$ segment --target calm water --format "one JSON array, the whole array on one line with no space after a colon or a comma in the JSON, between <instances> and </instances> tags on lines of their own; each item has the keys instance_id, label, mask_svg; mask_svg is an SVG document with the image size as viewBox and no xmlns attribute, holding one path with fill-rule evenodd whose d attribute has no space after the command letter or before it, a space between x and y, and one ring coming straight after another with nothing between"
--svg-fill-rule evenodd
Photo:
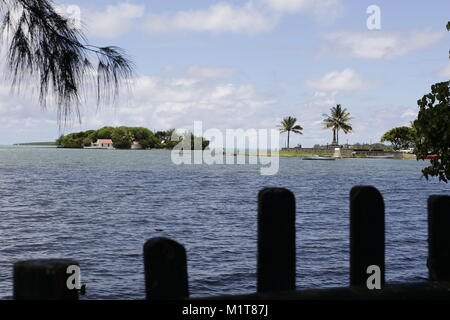
<instances>
[{"instance_id":1,"label":"calm water","mask_svg":"<svg viewBox=\"0 0 450 320\"><path fill-rule=\"evenodd\" d=\"M148 238L159 236L169 237L185 245L187 251L191 295L198 296L253 292L256 287L256 199L258 190L266 186L287 187L295 193L297 200L297 238L298 266L297 287L302 288L340 286L348 284L348 195L352 186L360 184L374 185L383 193L386 208L387 281L414 281L426 277L426 199L431 194L449 194L450 187L436 181L428 181L420 179L420 169L425 165L412 160L345 159L338 161L303 161L298 158L280 158L280 173L274 176L260 176L258 166L241 165L203 166L176 166L171 163L169 151L133 151L65 150L49 148L0 147L0 297L6 298L12 295L12 265L15 261L33 258L73 258L80 262L82 269L82 282L87 285L87 299L142 299L144 295L142 246Z\"/></svg>"}]
</instances>

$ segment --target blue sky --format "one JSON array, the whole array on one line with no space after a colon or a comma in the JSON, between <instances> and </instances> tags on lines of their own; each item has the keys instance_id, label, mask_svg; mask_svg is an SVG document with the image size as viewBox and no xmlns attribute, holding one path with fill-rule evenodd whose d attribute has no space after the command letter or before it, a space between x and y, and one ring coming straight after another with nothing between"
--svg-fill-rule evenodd
<instances>
[{"instance_id":1,"label":"blue sky","mask_svg":"<svg viewBox=\"0 0 450 320\"><path fill-rule=\"evenodd\" d=\"M131 95L114 106L104 106L99 111L91 100L82 106L82 124L74 121L65 128L65 132L96 128L106 125L141 125L153 129L190 128L195 120L203 120L205 128L233 129L238 128L274 128L284 116L294 115L304 128L304 134L291 139L293 145L300 143L305 146L330 142L331 133L322 129L322 115L339 102L352 113L354 132L340 139L344 142L377 142L385 131L395 126L406 125L417 116L417 100L429 91L431 84L450 79L450 66L448 57L450 33L445 32L445 25L450 19L450 2L446 0L420 1L260 0L199 1L87 1L55 2L81 7L81 20L90 42L99 45L117 45L125 49L134 59L137 68ZM7 81L0 83L0 145L18 142L54 140L60 133L54 109L43 111L32 92L19 96L11 95ZM368 30L366 22L369 16L366 11L370 5L377 5L381 11L381 30Z\"/></svg>"}]
</instances>

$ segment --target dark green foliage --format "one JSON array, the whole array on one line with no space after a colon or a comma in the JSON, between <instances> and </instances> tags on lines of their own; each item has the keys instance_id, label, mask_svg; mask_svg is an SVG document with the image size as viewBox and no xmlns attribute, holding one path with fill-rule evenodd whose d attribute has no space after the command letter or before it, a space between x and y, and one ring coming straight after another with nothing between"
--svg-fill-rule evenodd
<instances>
[{"instance_id":1,"label":"dark green foliage","mask_svg":"<svg viewBox=\"0 0 450 320\"><path fill-rule=\"evenodd\" d=\"M160 140L154 135L153 134L146 138L145 138L141 140L140 141L142 148L146 149L149 148L158 148L160 144Z\"/></svg>"},{"instance_id":2,"label":"dark green foliage","mask_svg":"<svg viewBox=\"0 0 450 320\"><path fill-rule=\"evenodd\" d=\"M191 143L190 144L191 150L202 150L206 149L209 145L210 142L207 140L201 137L194 136L194 134L190 133L188 133L184 135L183 136L181 139L186 139L190 140ZM172 142L168 144L171 145L175 142L174 146L179 142L176 142L172 141Z\"/></svg>"},{"instance_id":3,"label":"dark green foliage","mask_svg":"<svg viewBox=\"0 0 450 320\"><path fill-rule=\"evenodd\" d=\"M104 127L98 130L97 131L96 138L99 139L110 139L112 138L112 134L114 130L114 128L112 127Z\"/></svg>"},{"instance_id":4,"label":"dark green foliage","mask_svg":"<svg viewBox=\"0 0 450 320\"><path fill-rule=\"evenodd\" d=\"M149 129L142 127L129 127L128 130L131 134L132 135L134 140L137 141L141 141L147 139L149 139L153 134Z\"/></svg>"},{"instance_id":5,"label":"dark green foliage","mask_svg":"<svg viewBox=\"0 0 450 320\"><path fill-rule=\"evenodd\" d=\"M87 138L88 138L90 131L86 131L88 132L81 132L73 133L63 136L62 136L57 140L57 144L62 147L67 148L82 148L85 144Z\"/></svg>"},{"instance_id":6,"label":"dark green foliage","mask_svg":"<svg viewBox=\"0 0 450 320\"><path fill-rule=\"evenodd\" d=\"M449 81L438 83L431 87L431 92L418 101L419 109L418 119L414 121L413 126L416 131L416 137L415 141L416 147L416 154L418 159L422 159L431 154L439 156L439 158L431 160L431 165L422 170L423 174L427 179L431 176L439 177L439 180L447 182L450 177L450 104Z\"/></svg>"},{"instance_id":7,"label":"dark green foliage","mask_svg":"<svg viewBox=\"0 0 450 320\"><path fill-rule=\"evenodd\" d=\"M412 128L404 126L400 127L394 128L384 134L381 139L381 142L386 142L384 141L390 142L395 150L403 149L407 149L413 147L414 147L415 134L415 130Z\"/></svg>"},{"instance_id":8,"label":"dark green foliage","mask_svg":"<svg viewBox=\"0 0 450 320\"><path fill-rule=\"evenodd\" d=\"M126 127L117 127L113 132L111 138L113 142L113 147L119 149L130 149L133 141L133 137L132 133L130 129Z\"/></svg>"},{"instance_id":9,"label":"dark green foliage","mask_svg":"<svg viewBox=\"0 0 450 320\"><path fill-rule=\"evenodd\" d=\"M133 141L139 141L143 149L172 149L184 138L191 139L191 148L194 149L195 144L201 145L203 150L209 146L209 141L200 137L196 137L189 133L185 135L179 135L175 134L175 129L164 131L159 131L154 134L151 130L143 127L128 127L122 126L117 128L111 127L104 127L98 130L91 130L83 132L73 133L63 136L62 136L55 141L57 145L64 148L82 148L85 146L89 146L98 140L96 139L111 139L113 142L113 147L119 149L130 149Z\"/></svg>"},{"instance_id":10,"label":"dark green foliage","mask_svg":"<svg viewBox=\"0 0 450 320\"><path fill-rule=\"evenodd\" d=\"M146 128L140 127L131 127L130 126L129 131L133 137L133 141L139 141L143 149L150 148L155 148L157 145L157 140L153 132Z\"/></svg>"}]
</instances>

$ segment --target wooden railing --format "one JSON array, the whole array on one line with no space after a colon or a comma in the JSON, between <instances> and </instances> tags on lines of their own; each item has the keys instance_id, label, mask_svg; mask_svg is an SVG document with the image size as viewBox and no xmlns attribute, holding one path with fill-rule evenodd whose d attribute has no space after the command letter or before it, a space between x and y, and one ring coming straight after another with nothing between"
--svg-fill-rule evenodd
<instances>
[{"instance_id":1,"label":"wooden railing","mask_svg":"<svg viewBox=\"0 0 450 320\"><path fill-rule=\"evenodd\" d=\"M429 270L429 280L418 283L394 284L385 284L385 214L383 197L376 188L368 186L359 186L352 189L350 195L350 285L339 288L296 291L296 210L295 197L290 190L278 188L269 188L261 190L258 197L257 288L257 292L249 295L234 295L215 297L209 297L205 299L243 299L247 300L266 299L450 299L450 196L431 196L428 201L428 242L429 248L427 265ZM186 251L181 244L166 238L153 238L146 242L143 249L146 296L148 300L181 299L189 299L189 290ZM78 290L68 288L67 283L68 276L67 269L80 263L72 260L29 260L15 263L13 297L18 300L29 299L78 299ZM379 277L380 288L369 288L367 284L372 274Z\"/></svg>"}]
</instances>

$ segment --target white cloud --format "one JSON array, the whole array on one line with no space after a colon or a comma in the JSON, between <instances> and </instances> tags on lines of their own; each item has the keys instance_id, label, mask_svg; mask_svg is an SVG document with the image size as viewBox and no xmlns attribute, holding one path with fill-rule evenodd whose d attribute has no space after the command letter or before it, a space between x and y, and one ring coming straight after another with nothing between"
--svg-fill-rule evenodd
<instances>
[{"instance_id":1,"label":"white cloud","mask_svg":"<svg viewBox=\"0 0 450 320\"><path fill-rule=\"evenodd\" d=\"M188 76L185 72L177 76L142 76L134 80L133 94L128 103L120 104L116 107L104 107L96 112L96 105L86 106L83 110L83 121L81 126L76 124L66 128L65 133L98 128L108 125L117 126L121 125L142 126L152 129L165 129L173 127L191 129L194 120L204 121L204 129L215 128L223 130L227 128L274 128L284 116L293 115L304 128L304 134L291 137L291 145L299 143L305 146L312 146L317 143L326 143L331 141L331 131L322 129L322 113L329 113L329 108L341 102L337 101L335 93L322 91L311 95L311 102L281 107L276 99L258 91L253 84L237 84L213 78L197 78ZM55 110L43 111L34 98L10 96L9 85L0 85L0 143L5 143L52 140L59 134ZM352 122L354 133L347 135L340 134L341 142L364 142L375 141L381 137L384 132L396 126L406 125L417 116L417 111L412 107L384 105L369 105L363 107L343 104L355 118Z\"/></svg>"},{"instance_id":2,"label":"white cloud","mask_svg":"<svg viewBox=\"0 0 450 320\"><path fill-rule=\"evenodd\" d=\"M251 0L240 6L225 2L221 2L213 5L205 9L201 9L181 11L171 14L149 14L145 23L144 28L147 32L154 33L185 32L189 31L219 33L235 33L254 34L271 30L277 25L283 14L287 13L292 14L300 12L311 12L323 21L330 21L334 20L341 10L341 4L340 0L324 0L320 1L308 0Z\"/></svg>"},{"instance_id":3,"label":"white cloud","mask_svg":"<svg viewBox=\"0 0 450 320\"><path fill-rule=\"evenodd\" d=\"M293 13L298 12L312 5L315 1L309 0L263 0L264 4L265 3L271 8L277 11Z\"/></svg>"},{"instance_id":4,"label":"white cloud","mask_svg":"<svg viewBox=\"0 0 450 320\"><path fill-rule=\"evenodd\" d=\"M273 28L277 22L277 17L260 10L250 1L241 6L236 6L225 2L215 4L206 9L180 11L170 15L162 15L150 14L144 27L147 32L154 33L162 33L182 31L191 31L221 33L227 32L236 33L245 33L252 34L269 30Z\"/></svg>"},{"instance_id":5,"label":"white cloud","mask_svg":"<svg viewBox=\"0 0 450 320\"><path fill-rule=\"evenodd\" d=\"M221 78L228 77L234 74L236 70L229 68L211 67L207 67L195 65L194 66L190 66L187 70L187 74L194 77L203 78Z\"/></svg>"},{"instance_id":6,"label":"white cloud","mask_svg":"<svg viewBox=\"0 0 450 320\"><path fill-rule=\"evenodd\" d=\"M92 36L111 38L121 36L133 29L140 29L152 34L179 32L208 32L217 34L224 33L233 33L254 34L273 30L284 14L293 14L301 12L309 12L322 21L333 21L339 13L341 8L341 0L324 0L320 1L308 0L249 0L241 5L225 2L216 3L207 8L178 11L171 13L158 13L146 12L145 6L125 2L121 2L114 5L109 5L102 11L83 10L83 21L87 26L87 33Z\"/></svg>"},{"instance_id":7,"label":"white cloud","mask_svg":"<svg viewBox=\"0 0 450 320\"><path fill-rule=\"evenodd\" d=\"M443 67L442 69L438 71L437 75L441 77L443 77L449 79L450 77L450 63L448 63L447 66Z\"/></svg>"},{"instance_id":8,"label":"white cloud","mask_svg":"<svg viewBox=\"0 0 450 320\"><path fill-rule=\"evenodd\" d=\"M94 100L82 107L82 123L81 127L75 120L64 129L66 133L76 131L93 129L108 125L144 126L151 129L186 128L190 130L196 120L203 121L205 129L210 128L224 129L229 128L276 128L274 109L277 100L260 93L253 84L236 84L223 77L232 74L230 69L215 67L192 66L176 75L142 76L133 79L132 88L132 94L126 102L120 102L115 107L105 106L97 110ZM31 95L23 96L14 96L10 94L8 85L1 85L0 90L0 141L14 142L46 139L59 136L58 125L56 118L56 111L52 109L45 111L39 106L35 97ZM39 138L45 133L48 138ZM17 136L23 131L23 136Z\"/></svg>"},{"instance_id":9,"label":"white cloud","mask_svg":"<svg viewBox=\"0 0 450 320\"><path fill-rule=\"evenodd\" d=\"M426 48L439 42L443 37L445 33L428 30L424 31L412 32L408 34L397 32L373 31L348 31L332 32L323 36L333 44L333 48L328 48L328 51L348 57L375 59L388 59L404 55L414 51Z\"/></svg>"},{"instance_id":10,"label":"white cloud","mask_svg":"<svg viewBox=\"0 0 450 320\"><path fill-rule=\"evenodd\" d=\"M32 128L41 127L55 126L57 122L55 110L44 110L35 102L36 100L31 97L31 94L26 94L22 92L18 95L12 93L10 85L4 82L0 82L0 129L6 130L2 132L3 138L16 137L20 137L25 134Z\"/></svg>"},{"instance_id":11,"label":"white cloud","mask_svg":"<svg viewBox=\"0 0 450 320\"><path fill-rule=\"evenodd\" d=\"M145 16L145 7L141 5L136 5L129 3L120 3L116 5L108 5L105 11L101 12L92 12L85 10L87 16L86 20L88 27L88 32L90 35L108 38L113 38L124 34L134 27L135 19Z\"/></svg>"},{"instance_id":12,"label":"white cloud","mask_svg":"<svg viewBox=\"0 0 450 320\"><path fill-rule=\"evenodd\" d=\"M106 125L116 122L125 125L138 125L148 127L152 129L177 128L190 128L196 120L203 121L205 126L222 129L229 128L244 128L268 125L273 128L276 124L268 120L267 115L271 113L275 100L258 92L253 84L240 84L224 81L223 77L229 75L231 71L224 68L220 68L196 66L192 66L177 75L165 76L142 76L133 80L133 93L127 104L118 106L114 112L101 111L94 115L92 113L84 116L83 125L88 127Z\"/></svg>"},{"instance_id":13,"label":"white cloud","mask_svg":"<svg viewBox=\"0 0 450 320\"><path fill-rule=\"evenodd\" d=\"M406 118L408 119L412 118L416 118L418 114L418 111L416 110L409 109L411 110L408 110L402 113L400 117L402 118Z\"/></svg>"},{"instance_id":14,"label":"white cloud","mask_svg":"<svg viewBox=\"0 0 450 320\"><path fill-rule=\"evenodd\" d=\"M326 92L330 91L334 92L345 91L354 91L366 89L370 85L360 77L361 76L354 71L350 69L346 69L342 71L334 71L326 74L322 77L317 79L309 79L305 81L305 85L321 92Z\"/></svg>"},{"instance_id":15,"label":"white cloud","mask_svg":"<svg viewBox=\"0 0 450 320\"><path fill-rule=\"evenodd\" d=\"M323 0L319 1L315 0L261 0L271 9L283 13L291 13L289 14L297 13L303 11L308 11L312 12L317 16L325 18L329 21L333 21L342 11L342 5L340 0Z\"/></svg>"},{"instance_id":16,"label":"white cloud","mask_svg":"<svg viewBox=\"0 0 450 320\"><path fill-rule=\"evenodd\" d=\"M410 107L390 105L372 106L369 105L364 108L361 108L352 112L354 116L353 124L354 133L351 137L352 141L356 141L365 142L378 142L383 134L394 127L405 126L409 126L411 121L417 118L417 111L416 111Z\"/></svg>"}]
</instances>

